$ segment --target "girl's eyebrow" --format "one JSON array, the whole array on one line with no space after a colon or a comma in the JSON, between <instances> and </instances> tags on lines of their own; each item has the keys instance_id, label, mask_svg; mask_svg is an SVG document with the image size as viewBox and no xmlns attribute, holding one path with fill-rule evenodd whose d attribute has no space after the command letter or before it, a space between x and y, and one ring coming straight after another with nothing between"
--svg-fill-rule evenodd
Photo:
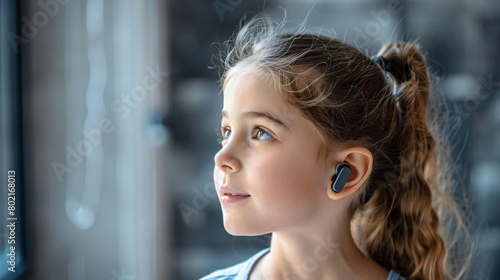
<instances>
[{"instance_id":1,"label":"girl's eyebrow","mask_svg":"<svg viewBox=\"0 0 500 280\"><path fill-rule=\"evenodd\" d=\"M254 119L259 119L259 118L268 120L277 125L283 128L288 129L288 127L282 121L266 112L247 111L249 112L244 112L242 115L247 118ZM222 116L226 118L228 118L227 112L226 111L222 111Z\"/></svg>"}]
</instances>

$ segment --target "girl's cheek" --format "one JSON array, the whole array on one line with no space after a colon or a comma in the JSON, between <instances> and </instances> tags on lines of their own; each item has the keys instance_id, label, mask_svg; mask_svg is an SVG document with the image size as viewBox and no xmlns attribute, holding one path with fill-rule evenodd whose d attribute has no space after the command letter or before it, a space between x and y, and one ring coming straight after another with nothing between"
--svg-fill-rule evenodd
<instances>
[{"instance_id":1,"label":"girl's cheek","mask_svg":"<svg viewBox=\"0 0 500 280\"><path fill-rule=\"evenodd\" d=\"M290 174L287 171L287 167L285 162L282 162L276 159L268 159L270 160L265 160L256 165L254 171L256 181L260 184L268 186L273 186L272 189L277 189L275 188L288 183Z\"/></svg>"}]
</instances>

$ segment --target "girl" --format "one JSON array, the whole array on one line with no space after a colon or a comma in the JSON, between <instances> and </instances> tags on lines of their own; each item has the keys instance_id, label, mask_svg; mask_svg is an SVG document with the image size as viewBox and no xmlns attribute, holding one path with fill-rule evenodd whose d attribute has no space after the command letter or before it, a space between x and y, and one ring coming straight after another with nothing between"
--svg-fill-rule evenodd
<instances>
[{"instance_id":1,"label":"girl","mask_svg":"<svg viewBox=\"0 0 500 280\"><path fill-rule=\"evenodd\" d=\"M215 157L214 180L222 208L225 228L232 235L258 235L272 233L271 247L258 253L243 263L210 274L202 279L392 279L455 279L463 275L467 265L456 266L448 256L452 239L447 240L450 225L460 233L465 228L457 206L447 193L450 179L443 161L443 154L426 119L426 108L430 94L430 80L425 60L414 44L402 42L390 43L384 46L375 57L369 58L356 49L332 38L302 33L286 34L266 16L258 16L245 25L238 33L224 63L225 69L222 79L224 101L221 126L222 147Z\"/></svg>"}]
</instances>

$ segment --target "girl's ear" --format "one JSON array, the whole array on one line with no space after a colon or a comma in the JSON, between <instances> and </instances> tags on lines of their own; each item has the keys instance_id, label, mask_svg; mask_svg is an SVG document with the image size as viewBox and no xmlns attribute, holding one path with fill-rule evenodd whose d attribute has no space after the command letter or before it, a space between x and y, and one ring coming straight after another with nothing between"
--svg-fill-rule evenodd
<instances>
[{"instance_id":1,"label":"girl's ear","mask_svg":"<svg viewBox=\"0 0 500 280\"><path fill-rule=\"evenodd\" d=\"M368 178L372 171L373 157L372 153L367 149L363 147L351 147L335 153L335 162L331 169L332 171L332 179L335 174L335 168L337 164L343 162L349 164L351 169L351 173L341 192L336 193L331 188L331 182L327 190L327 195L334 200L338 200L350 195L360 189Z\"/></svg>"}]
</instances>

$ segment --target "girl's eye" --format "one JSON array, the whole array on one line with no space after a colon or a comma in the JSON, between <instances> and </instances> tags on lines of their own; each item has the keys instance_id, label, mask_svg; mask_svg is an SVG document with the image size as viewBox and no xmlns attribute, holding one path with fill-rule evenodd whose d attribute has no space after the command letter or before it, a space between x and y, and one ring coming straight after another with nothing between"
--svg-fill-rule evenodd
<instances>
[{"instance_id":1,"label":"girl's eye","mask_svg":"<svg viewBox=\"0 0 500 280\"><path fill-rule=\"evenodd\" d=\"M263 141L272 139L273 138L269 133L264 130L260 128L256 128L256 131L255 136L259 141Z\"/></svg>"},{"instance_id":2,"label":"girl's eye","mask_svg":"<svg viewBox=\"0 0 500 280\"><path fill-rule=\"evenodd\" d=\"M222 133L222 138L224 139L228 139L231 133L231 130L226 128L223 128Z\"/></svg>"},{"instance_id":3,"label":"girl's eye","mask_svg":"<svg viewBox=\"0 0 500 280\"><path fill-rule=\"evenodd\" d=\"M231 133L231 130L229 128L225 127L221 127L217 132L218 136L218 142L221 144L223 141L228 139Z\"/></svg>"}]
</instances>

